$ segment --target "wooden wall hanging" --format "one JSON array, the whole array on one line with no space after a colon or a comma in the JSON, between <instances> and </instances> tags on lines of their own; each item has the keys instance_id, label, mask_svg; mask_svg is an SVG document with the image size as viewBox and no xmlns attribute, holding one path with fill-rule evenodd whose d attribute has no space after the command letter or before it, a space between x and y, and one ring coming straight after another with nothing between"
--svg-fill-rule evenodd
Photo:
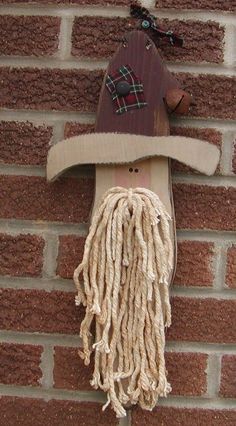
<instances>
[{"instance_id":1,"label":"wooden wall hanging","mask_svg":"<svg viewBox=\"0 0 236 426\"><path fill-rule=\"evenodd\" d=\"M207 175L213 174L219 161L219 150L207 142L189 138L170 136L168 111L186 114L192 97L179 88L178 82L164 66L155 44L145 31L132 31L121 44L108 67L101 91L94 134L75 136L52 147L49 152L47 166L47 178L51 181L73 166L81 164L96 164L96 183L95 198L90 229L85 245L83 261L74 272L74 279L78 292L76 304L82 303L86 308L85 318L82 322L80 335L83 341L83 351L78 352L87 366L90 362L90 356L94 351L95 363L90 385L107 393L107 407L110 403L119 418L126 415L125 407L138 403L143 409L153 410L160 396L166 396L172 389L167 380L164 355L165 343L165 328L171 325L171 309L169 299L169 289L174 277L176 262L176 245L175 222L170 169L170 158L175 159ZM145 9L132 5L132 15L141 19L141 27L171 38L172 44L181 44L180 39L171 33L166 33L156 27L154 17Z\"/></svg>"}]
</instances>

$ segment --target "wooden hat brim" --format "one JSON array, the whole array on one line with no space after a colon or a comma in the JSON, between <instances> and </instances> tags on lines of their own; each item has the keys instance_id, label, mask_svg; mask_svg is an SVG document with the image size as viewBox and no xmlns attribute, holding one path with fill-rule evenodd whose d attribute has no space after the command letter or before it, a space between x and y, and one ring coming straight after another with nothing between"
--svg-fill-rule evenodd
<instances>
[{"instance_id":1,"label":"wooden hat brim","mask_svg":"<svg viewBox=\"0 0 236 426\"><path fill-rule=\"evenodd\" d=\"M219 162L220 152L216 146L204 141L187 137L175 136L168 136L154 137L139 135L108 133L92 133L73 137L58 143L52 147L49 151L47 163L47 178L50 182L55 179L68 169L76 165L95 164L105 165L114 164L127 164L154 157L167 157L177 160L194 169L207 175L213 175Z\"/></svg>"}]
</instances>

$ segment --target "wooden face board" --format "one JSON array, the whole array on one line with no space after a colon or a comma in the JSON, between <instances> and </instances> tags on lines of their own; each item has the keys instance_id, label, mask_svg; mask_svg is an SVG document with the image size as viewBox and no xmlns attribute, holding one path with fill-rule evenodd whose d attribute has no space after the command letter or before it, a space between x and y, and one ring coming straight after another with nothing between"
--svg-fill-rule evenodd
<instances>
[{"instance_id":1,"label":"wooden face board","mask_svg":"<svg viewBox=\"0 0 236 426\"><path fill-rule=\"evenodd\" d=\"M134 31L129 34L125 44L122 44L110 63L105 76L100 96L95 129L96 132L110 132L125 133L152 136L164 136L169 135L170 129L165 103L165 96L168 90L180 87L177 82L164 65L155 45L145 33L141 31ZM123 166L96 166L96 184L94 210L95 210L102 196L109 188L117 186L130 187L145 187L151 190L157 194L165 206L173 221L172 231L171 232L175 247L175 257L176 259L176 247L175 224L172 189L170 173L170 162L167 158L159 157L137 163ZM110 94L106 86L106 76L114 73L123 65L129 65L133 70L138 79L142 82L144 90L144 95L147 106L140 109L135 109L120 115L115 113ZM176 263L175 258L173 273L174 277Z\"/></svg>"},{"instance_id":2,"label":"wooden face board","mask_svg":"<svg viewBox=\"0 0 236 426\"><path fill-rule=\"evenodd\" d=\"M134 31L128 35L126 43L121 45L110 63L105 76L99 102L95 131L98 132L113 132L152 136L164 136L169 135L169 122L164 99L168 89L178 88L178 83L164 65L155 45L145 33L141 31ZM157 193L171 215L172 212L171 191L171 186L169 180L169 163L168 159L162 158L155 158L138 163L121 166L96 166L96 186L95 209L99 200L106 190L113 186L134 187L146 187ZM129 65L132 69L137 77L142 82L144 90L144 95L147 106L140 109L136 109L117 115L109 92L106 86L106 76L115 74L122 65Z\"/></svg>"}]
</instances>

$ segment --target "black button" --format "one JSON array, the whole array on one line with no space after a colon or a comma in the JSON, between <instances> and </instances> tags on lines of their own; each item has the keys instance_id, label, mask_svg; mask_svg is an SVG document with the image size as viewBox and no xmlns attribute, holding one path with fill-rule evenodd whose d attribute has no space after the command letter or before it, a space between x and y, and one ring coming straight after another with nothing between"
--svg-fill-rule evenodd
<instances>
[{"instance_id":1,"label":"black button","mask_svg":"<svg viewBox=\"0 0 236 426\"><path fill-rule=\"evenodd\" d=\"M116 84L116 91L119 96L127 96L130 92L131 88L129 83L128 82L124 80L125 81L121 81Z\"/></svg>"}]
</instances>

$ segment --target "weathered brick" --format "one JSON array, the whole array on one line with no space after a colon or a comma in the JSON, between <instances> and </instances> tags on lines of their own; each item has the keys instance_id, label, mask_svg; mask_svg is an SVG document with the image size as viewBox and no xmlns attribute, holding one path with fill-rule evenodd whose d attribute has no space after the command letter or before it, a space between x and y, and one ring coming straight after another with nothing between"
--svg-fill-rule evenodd
<instances>
[{"instance_id":1,"label":"weathered brick","mask_svg":"<svg viewBox=\"0 0 236 426\"><path fill-rule=\"evenodd\" d=\"M158 0L155 7L162 8L168 8L197 9L201 9L203 10L208 9L212 10L235 11L236 7L235 0L226 0L223 4L221 0L202 0L197 3L193 0ZM43 4L72 4L84 5L88 4L99 5L130 6L130 0L0 0L0 4L36 4L34 3Z\"/></svg>"},{"instance_id":2,"label":"weathered brick","mask_svg":"<svg viewBox=\"0 0 236 426\"><path fill-rule=\"evenodd\" d=\"M64 136L65 138L69 138L75 136L83 134L90 133L94 132L95 125L93 124L83 124L75 122L69 122L65 124Z\"/></svg>"},{"instance_id":3,"label":"weathered brick","mask_svg":"<svg viewBox=\"0 0 236 426\"><path fill-rule=\"evenodd\" d=\"M225 355L222 357L221 368L221 376L220 391L220 395L224 397L235 398L236 398L236 356L234 355Z\"/></svg>"},{"instance_id":4,"label":"weathered brick","mask_svg":"<svg viewBox=\"0 0 236 426\"><path fill-rule=\"evenodd\" d=\"M6 329L20 331L30 331L52 333L60 333L79 334L80 321L83 317L84 313L82 308L76 308L74 302L74 293L71 293L55 291L50 293L44 291L34 290L25 290L1 289L1 300L0 323L2 329ZM198 341L212 343L234 343L236 336L236 330L231 326L236 319L236 300L230 300L202 299L173 297L172 302L173 318L172 325L168 333L168 340Z\"/></svg>"},{"instance_id":5,"label":"weathered brick","mask_svg":"<svg viewBox=\"0 0 236 426\"><path fill-rule=\"evenodd\" d=\"M202 185L184 184L177 184L173 185L177 227L183 229L209 229L234 231L236 227L236 217L235 213L236 197L236 188L232 187L218 187Z\"/></svg>"},{"instance_id":6,"label":"weathered brick","mask_svg":"<svg viewBox=\"0 0 236 426\"><path fill-rule=\"evenodd\" d=\"M175 353L168 352L166 355L166 366L168 373L168 380L171 384L172 390L171 394L174 395L198 396L205 393L207 388L206 378L207 376L205 371L207 367L207 355L198 353Z\"/></svg>"},{"instance_id":7,"label":"weathered brick","mask_svg":"<svg viewBox=\"0 0 236 426\"><path fill-rule=\"evenodd\" d=\"M42 165L46 164L48 148L52 137L52 127L40 126L36 126L31 123L27 122L3 121L0 124L0 145L1 157L0 162L7 164L32 165Z\"/></svg>"},{"instance_id":8,"label":"weathered brick","mask_svg":"<svg viewBox=\"0 0 236 426\"><path fill-rule=\"evenodd\" d=\"M108 408L104 413L102 410L102 405L94 402L80 402L60 400L51 400L47 401L40 399L13 397L1 397L0 402L1 415L0 418L0 426L43 426L93 426L99 423L99 426L118 426L119 420L115 418L114 413Z\"/></svg>"},{"instance_id":9,"label":"weathered brick","mask_svg":"<svg viewBox=\"0 0 236 426\"><path fill-rule=\"evenodd\" d=\"M87 70L64 70L56 69L16 68L2 67L0 70L0 89L1 93L0 102L0 107L14 109L55 110L92 112L96 111L104 72L100 70L89 71ZM207 117L227 119L236 119L236 113L234 105L236 93L236 77L231 77L205 74L201 75L194 75L186 73L178 73L176 76L184 88L191 93L195 99L196 104L192 106L190 116L207 118ZM221 102L223 97L224 103Z\"/></svg>"},{"instance_id":10,"label":"weathered brick","mask_svg":"<svg viewBox=\"0 0 236 426\"><path fill-rule=\"evenodd\" d=\"M89 381L91 380L94 366L92 360L89 367L85 367L84 363L81 359L78 354L78 348L56 347L54 349L54 369L53 373L54 377L54 387L59 388L71 390L80 390L85 391L94 390L91 386Z\"/></svg>"},{"instance_id":11,"label":"weathered brick","mask_svg":"<svg viewBox=\"0 0 236 426\"><path fill-rule=\"evenodd\" d=\"M214 277L211 265L213 259L214 249L214 244L206 242L194 241L178 241L177 260L177 267L174 282L176 285L187 286L212 286Z\"/></svg>"},{"instance_id":12,"label":"weathered brick","mask_svg":"<svg viewBox=\"0 0 236 426\"><path fill-rule=\"evenodd\" d=\"M41 346L26 345L22 344L4 343L0 343L0 382L3 384L11 385L13 384L26 386L29 385L39 385L42 376L42 372L40 368L41 356L43 349Z\"/></svg>"},{"instance_id":13,"label":"weathered brick","mask_svg":"<svg viewBox=\"0 0 236 426\"><path fill-rule=\"evenodd\" d=\"M75 4L82 5L92 5L90 4L97 5L112 5L117 6L124 5L128 6L130 4L130 0L0 0L0 4L25 4L47 4L51 4L55 5L60 4L67 4L71 5Z\"/></svg>"},{"instance_id":14,"label":"weathered brick","mask_svg":"<svg viewBox=\"0 0 236 426\"><path fill-rule=\"evenodd\" d=\"M207 355L195 353L174 353L168 352L166 355L166 359L168 375L168 379L172 387L172 395L200 395L206 392L206 375L205 371L207 362ZM90 367L85 367L83 362L79 357L77 348L55 347L54 364L54 387L73 390L92 390L91 386L89 382L91 380L94 366L93 361L91 361Z\"/></svg>"},{"instance_id":15,"label":"weathered brick","mask_svg":"<svg viewBox=\"0 0 236 426\"><path fill-rule=\"evenodd\" d=\"M157 407L151 412L145 411L137 408L133 410L132 417L132 426L144 426L142 425L155 426L159 425L164 426L188 426L192 425L201 426L235 426L236 420L236 410L203 409L197 408L191 408Z\"/></svg>"},{"instance_id":16,"label":"weathered brick","mask_svg":"<svg viewBox=\"0 0 236 426\"><path fill-rule=\"evenodd\" d=\"M57 51L59 42L60 19L56 17L42 16L20 16L2 15L0 18L0 55L33 56L45 56L52 55Z\"/></svg>"},{"instance_id":17,"label":"weathered brick","mask_svg":"<svg viewBox=\"0 0 236 426\"><path fill-rule=\"evenodd\" d=\"M84 315L83 308L76 307L74 300L76 293L55 291L49 292L38 290L26 290L4 289L0 289L1 304L0 317L0 325L1 329L20 331L35 332L50 333L79 334L80 322Z\"/></svg>"},{"instance_id":18,"label":"weathered brick","mask_svg":"<svg viewBox=\"0 0 236 426\"><path fill-rule=\"evenodd\" d=\"M234 245L228 249L227 254L227 266L226 279L226 283L229 287L234 288L236 288L236 245Z\"/></svg>"},{"instance_id":19,"label":"weathered brick","mask_svg":"<svg viewBox=\"0 0 236 426\"><path fill-rule=\"evenodd\" d=\"M6 234L0 234L0 275L21 276L40 276L41 274L43 263L43 256L44 240L40 237L28 234L29 235L21 235L13 236Z\"/></svg>"},{"instance_id":20,"label":"weathered brick","mask_svg":"<svg viewBox=\"0 0 236 426\"><path fill-rule=\"evenodd\" d=\"M236 1L234 0L226 0L222 2L222 0L201 0L197 2L194 0L157 0L156 3L156 7L159 8L185 9L192 9L211 10L234 11L236 10Z\"/></svg>"},{"instance_id":21,"label":"weathered brick","mask_svg":"<svg viewBox=\"0 0 236 426\"><path fill-rule=\"evenodd\" d=\"M234 106L236 94L236 77L229 77L221 75L214 75L204 74L194 75L186 73L178 73L176 76L184 89L193 95L194 100L194 104L191 108L190 115L196 117L202 117L207 118L207 117L227 119L236 119L236 110ZM223 98L225 102L221 102Z\"/></svg>"},{"instance_id":22,"label":"weathered brick","mask_svg":"<svg viewBox=\"0 0 236 426\"><path fill-rule=\"evenodd\" d=\"M0 72L0 89L1 93L0 102L0 107L22 109L45 110L83 111L94 112L98 103L99 94L103 77L103 71L71 70L49 69L23 68L25 69L1 67Z\"/></svg>"},{"instance_id":23,"label":"weathered brick","mask_svg":"<svg viewBox=\"0 0 236 426\"><path fill-rule=\"evenodd\" d=\"M181 35L184 40L184 44L183 48L175 48L165 41L158 41L158 46L161 50L163 58L168 61L195 62L207 61L208 62L222 62L223 58L222 42L224 35L224 30L219 24L212 21L205 23L198 21L194 21L162 20L158 19L156 23L166 30L171 29ZM72 54L81 57L95 57L100 58L111 57L119 46L124 34L137 27L137 20L130 18L119 18L121 17L109 18L85 16L75 18L72 36ZM201 39L198 37L201 33Z\"/></svg>"},{"instance_id":24,"label":"weathered brick","mask_svg":"<svg viewBox=\"0 0 236 426\"><path fill-rule=\"evenodd\" d=\"M70 178L66 179L62 178L53 183L47 183L45 179L41 177L15 176L0 176L0 183L1 190L0 195L0 202L1 206L0 213L0 217L5 218L26 219L42 221L87 222L93 197L93 193L94 183L92 179L86 178Z\"/></svg>"},{"instance_id":25,"label":"weathered brick","mask_svg":"<svg viewBox=\"0 0 236 426\"><path fill-rule=\"evenodd\" d=\"M195 341L213 343L234 343L236 338L236 328L231 326L236 322L236 300L221 300L210 298L204 298L174 297L172 299L172 324L167 334L168 340L179 341Z\"/></svg>"},{"instance_id":26,"label":"weathered brick","mask_svg":"<svg viewBox=\"0 0 236 426\"><path fill-rule=\"evenodd\" d=\"M221 150L222 138L222 134L214 129L204 129L184 127L171 127L171 135L189 137L204 140L208 142L217 146ZM173 160L171 163L172 167L172 173L189 173L200 174L197 171L177 161ZM215 173L219 175L219 165Z\"/></svg>"},{"instance_id":27,"label":"weathered brick","mask_svg":"<svg viewBox=\"0 0 236 426\"><path fill-rule=\"evenodd\" d=\"M59 241L59 248L57 262L57 274L64 278L72 278L74 270L82 260L83 256L83 252L85 240L85 238L70 235L66 236L60 236Z\"/></svg>"}]
</instances>

